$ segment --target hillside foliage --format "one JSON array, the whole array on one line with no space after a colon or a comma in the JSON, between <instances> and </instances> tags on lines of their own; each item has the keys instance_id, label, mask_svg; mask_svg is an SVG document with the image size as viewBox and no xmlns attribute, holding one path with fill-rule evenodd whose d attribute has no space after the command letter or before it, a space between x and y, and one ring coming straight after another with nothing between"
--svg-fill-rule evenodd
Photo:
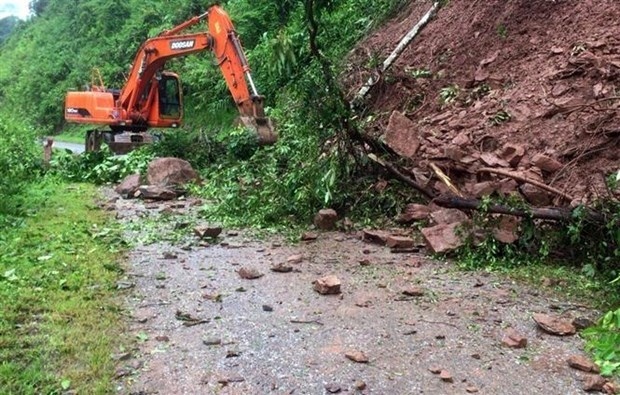
<instances>
[{"instance_id":1,"label":"hillside foliage","mask_svg":"<svg viewBox=\"0 0 620 395\"><path fill-rule=\"evenodd\" d=\"M183 80L186 115L185 129L178 133L171 133L171 138L160 147L159 153L187 157L220 187L216 190L211 187L202 192L217 199L229 218L254 206L262 212L256 219L262 224L291 214L304 219L323 204L344 205L347 196L335 193L351 176L350 158L335 158L342 148L335 139L341 128L338 120L349 115L333 86L329 86L325 73L337 75L348 52L365 33L404 4L404 0L275 1L253 2L245 0L230 0L222 4L233 20L241 38L259 90L265 96L268 115L274 119L281 139L275 147L257 149L245 130L231 128L236 111L220 72L209 52L170 61L166 68L179 74ZM0 48L4 60L0 66L0 98L3 108L9 108L40 135L53 134L63 129L63 102L65 91L82 88L89 83L92 69L97 67L108 87L121 87L135 52L144 40L203 12L208 5L201 1L166 1L148 2L108 0L82 1L69 8L60 0L39 0L30 4L34 15ZM311 53L309 18L310 14L317 24L315 39L322 59ZM266 199L277 203L267 207L263 203ZM252 189L245 186L245 181L253 183Z\"/></svg>"}]
</instances>

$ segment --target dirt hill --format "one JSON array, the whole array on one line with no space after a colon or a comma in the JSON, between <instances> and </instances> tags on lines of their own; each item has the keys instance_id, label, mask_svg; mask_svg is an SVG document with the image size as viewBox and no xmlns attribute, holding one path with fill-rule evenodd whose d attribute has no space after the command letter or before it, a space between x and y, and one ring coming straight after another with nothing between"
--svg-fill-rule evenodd
<instances>
[{"instance_id":1,"label":"dirt hill","mask_svg":"<svg viewBox=\"0 0 620 395\"><path fill-rule=\"evenodd\" d=\"M535 205L565 205L617 194L604 180L614 179L620 168L620 23L620 6L616 0L550 0L488 1L450 0L412 42L398 60L374 85L369 96L372 117L369 128L374 135L383 137L396 152L409 157L406 165L422 183L430 177L430 186L440 193L446 187L431 177L430 162L437 164L466 196L479 196L494 191L506 194L517 190ZM352 68L345 82L353 95L373 72L373 67L388 56L402 37L433 4L428 1L411 1L396 17L362 42L351 55ZM563 198L509 177L493 174L481 168L501 169L535 181L542 182L568 195Z\"/></svg>"}]
</instances>

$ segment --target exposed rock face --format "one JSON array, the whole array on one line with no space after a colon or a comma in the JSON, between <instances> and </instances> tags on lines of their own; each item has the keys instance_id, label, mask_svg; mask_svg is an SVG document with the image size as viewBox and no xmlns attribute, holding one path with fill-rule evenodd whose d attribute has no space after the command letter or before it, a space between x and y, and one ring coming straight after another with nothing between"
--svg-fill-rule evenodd
<instances>
[{"instance_id":1,"label":"exposed rock face","mask_svg":"<svg viewBox=\"0 0 620 395\"><path fill-rule=\"evenodd\" d=\"M132 198L136 192L139 188L141 184L140 180L141 178L140 174L133 174L126 177L114 190L125 199Z\"/></svg>"},{"instance_id":2,"label":"exposed rock face","mask_svg":"<svg viewBox=\"0 0 620 395\"><path fill-rule=\"evenodd\" d=\"M157 158L149 163L147 174L147 180L150 185L156 185L166 187L182 187L190 182L196 182L200 180L197 173L187 161L176 158Z\"/></svg>"}]
</instances>

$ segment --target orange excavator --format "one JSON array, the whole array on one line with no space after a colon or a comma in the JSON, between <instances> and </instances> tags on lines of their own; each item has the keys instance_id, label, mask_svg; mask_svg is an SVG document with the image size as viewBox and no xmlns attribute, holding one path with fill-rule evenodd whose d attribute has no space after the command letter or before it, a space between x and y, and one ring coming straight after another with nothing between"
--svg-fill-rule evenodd
<instances>
[{"instance_id":1,"label":"orange excavator","mask_svg":"<svg viewBox=\"0 0 620 395\"><path fill-rule=\"evenodd\" d=\"M181 126L183 114L182 92L179 78L176 74L164 70L165 63L170 59L209 50L213 53L240 114L241 123L256 132L260 144L272 144L278 139L271 122L264 114L263 96L259 95L252 78L249 66L242 47L231 20L225 11L218 5L211 5L204 14L194 17L175 27L145 41L137 52L125 85L121 90L106 89L97 71L87 91L72 91L67 93L65 104L65 118L68 122L110 126L105 130L94 129L87 132L85 147L87 151L97 151L105 141L114 153L125 153L138 146L152 141L152 136L146 131L151 128L176 128ZM189 28L205 20L209 31L194 33L183 33Z\"/></svg>"}]
</instances>

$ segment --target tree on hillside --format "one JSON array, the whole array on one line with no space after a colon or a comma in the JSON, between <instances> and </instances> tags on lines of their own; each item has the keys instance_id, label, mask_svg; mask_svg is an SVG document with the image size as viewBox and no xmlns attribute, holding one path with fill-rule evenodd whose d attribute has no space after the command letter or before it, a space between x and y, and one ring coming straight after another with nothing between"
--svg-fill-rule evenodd
<instances>
[{"instance_id":1,"label":"tree on hillside","mask_svg":"<svg viewBox=\"0 0 620 395\"><path fill-rule=\"evenodd\" d=\"M2 44L9 36L13 31L19 22L19 18L15 16L11 16L0 19L0 44Z\"/></svg>"}]
</instances>

